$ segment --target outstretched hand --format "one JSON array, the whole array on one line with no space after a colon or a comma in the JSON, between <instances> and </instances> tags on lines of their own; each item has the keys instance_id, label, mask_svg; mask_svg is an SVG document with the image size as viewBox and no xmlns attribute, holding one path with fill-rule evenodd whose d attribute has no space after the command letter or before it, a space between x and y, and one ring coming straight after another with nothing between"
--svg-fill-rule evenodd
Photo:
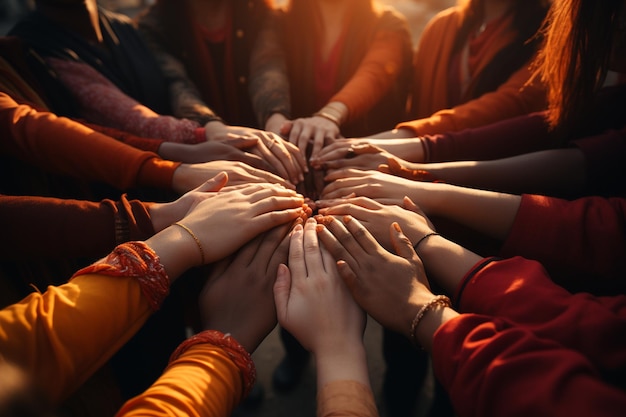
<instances>
[{"instance_id":1,"label":"outstretched hand","mask_svg":"<svg viewBox=\"0 0 626 417\"><path fill-rule=\"evenodd\" d=\"M405 236L397 223L390 223L389 228L390 238L396 254L391 253L384 249L358 220L348 216L342 221L333 219L319 229L319 237L337 262L339 272L357 303L383 326L410 337L411 322L420 308L433 297L422 263L413 249L411 241Z\"/></svg>"},{"instance_id":2,"label":"outstretched hand","mask_svg":"<svg viewBox=\"0 0 626 417\"><path fill-rule=\"evenodd\" d=\"M303 227L298 224L292 232L289 253L289 267L280 264L274 290L274 294L279 323L295 337L307 349L313 352L317 357L331 354L340 350L343 346L352 349L362 343L362 337L365 325L365 315L352 298L348 289L339 276L334 260L327 250L319 245L316 232L317 224L314 219L308 219Z\"/></svg>"},{"instance_id":3,"label":"outstretched hand","mask_svg":"<svg viewBox=\"0 0 626 417\"><path fill-rule=\"evenodd\" d=\"M279 264L286 262L288 256L290 223L286 223L260 235L248 243L233 255L222 260L214 265L210 276L199 297L201 318L203 327L231 334L249 352L253 352L260 343L276 325L276 313L273 294L273 288Z\"/></svg>"}]
</instances>

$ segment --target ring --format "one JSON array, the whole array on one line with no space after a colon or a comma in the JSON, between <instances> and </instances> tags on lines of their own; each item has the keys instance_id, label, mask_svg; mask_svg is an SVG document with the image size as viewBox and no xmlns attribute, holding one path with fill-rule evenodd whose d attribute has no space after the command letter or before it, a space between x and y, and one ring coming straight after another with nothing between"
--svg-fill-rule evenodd
<instances>
[{"instance_id":1,"label":"ring","mask_svg":"<svg viewBox=\"0 0 626 417\"><path fill-rule=\"evenodd\" d=\"M354 158L356 156L355 152L353 148L349 148L346 154L345 158L347 159Z\"/></svg>"}]
</instances>

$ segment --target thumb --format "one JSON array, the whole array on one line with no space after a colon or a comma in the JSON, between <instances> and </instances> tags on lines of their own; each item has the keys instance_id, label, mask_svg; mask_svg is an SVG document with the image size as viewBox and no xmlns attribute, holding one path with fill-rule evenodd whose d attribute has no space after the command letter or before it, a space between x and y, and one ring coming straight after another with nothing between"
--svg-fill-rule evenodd
<instances>
[{"instance_id":1,"label":"thumb","mask_svg":"<svg viewBox=\"0 0 626 417\"><path fill-rule=\"evenodd\" d=\"M404 170L400 163L394 158L388 158L387 163L388 168L390 173L394 174L398 174L402 172Z\"/></svg>"},{"instance_id":2,"label":"thumb","mask_svg":"<svg viewBox=\"0 0 626 417\"><path fill-rule=\"evenodd\" d=\"M280 128L280 135L281 135L285 136L289 134L293 125L292 121L287 121L283 123Z\"/></svg>"},{"instance_id":3,"label":"thumb","mask_svg":"<svg viewBox=\"0 0 626 417\"><path fill-rule=\"evenodd\" d=\"M417 256L411 242L402 231L398 223L394 221L390 227L390 232L392 245L397 255L402 257L408 260L411 260Z\"/></svg>"},{"instance_id":4,"label":"thumb","mask_svg":"<svg viewBox=\"0 0 626 417\"><path fill-rule=\"evenodd\" d=\"M384 151L380 148L374 145L370 144L361 144L352 146L352 147L356 155L380 153Z\"/></svg>"},{"instance_id":5,"label":"thumb","mask_svg":"<svg viewBox=\"0 0 626 417\"><path fill-rule=\"evenodd\" d=\"M226 172L222 171L196 188L195 191L204 192L214 192L218 191L225 186L228 181L228 176Z\"/></svg>"},{"instance_id":6,"label":"thumb","mask_svg":"<svg viewBox=\"0 0 626 417\"><path fill-rule=\"evenodd\" d=\"M291 286L291 277L289 268L285 264L281 263L278 267L277 272L277 276L273 288L274 297L278 321L282 325L284 324L287 314L287 309Z\"/></svg>"}]
</instances>

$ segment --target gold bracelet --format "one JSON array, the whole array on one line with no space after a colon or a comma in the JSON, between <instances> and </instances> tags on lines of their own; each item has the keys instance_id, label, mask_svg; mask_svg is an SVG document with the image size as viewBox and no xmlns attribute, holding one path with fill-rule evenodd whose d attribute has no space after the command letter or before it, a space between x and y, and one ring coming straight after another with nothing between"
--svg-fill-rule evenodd
<instances>
[{"instance_id":1,"label":"gold bracelet","mask_svg":"<svg viewBox=\"0 0 626 417\"><path fill-rule=\"evenodd\" d=\"M415 333L417 327L424 316L431 309L436 306L445 307L451 307L451 301L447 296L443 295L438 295L433 297L430 301L423 305L416 315L412 322L410 330L410 338L414 343L415 345L419 345L416 340Z\"/></svg>"},{"instance_id":2,"label":"gold bracelet","mask_svg":"<svg viewBox=\"0 0 626 417\"><path fill-rule=\"evenodd\" d=\"M205 257L203 248L200 240L199 239L193 232L190 228L183 224L178 222L176 222L172 224L180 227L186 231L195 241L200 251L201 257L201 264L204 265L205 263Z\"/></svg>"},{"instance_id":3,"label":"gold bracelet","mask_svg":"<svg viewBox=\"0 0 626 417\"><path fill-rule=\"evenodd\" d=\"M313 116L321 117L331 121L332 122L338 126L340 126L340 122L338 118L334 116L327 112L324 111L320 111L315 113L314 112Z\"/></svg>"}]
</instances>

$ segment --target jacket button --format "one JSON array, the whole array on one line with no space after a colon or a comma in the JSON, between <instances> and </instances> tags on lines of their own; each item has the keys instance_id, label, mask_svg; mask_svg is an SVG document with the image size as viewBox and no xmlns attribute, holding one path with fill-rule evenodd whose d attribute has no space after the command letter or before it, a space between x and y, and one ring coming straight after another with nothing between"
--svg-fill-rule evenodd
<instances>
[{"instance_id":1,"label":"jacket button","mask_svg":"<svg viewBox=\"0 0 626 417\"><path fill-rule=\"evenodd\" d=\"M240 39L244 37L244 30L241 29L237 29L236 32L236 37Z\"/></svg>"}]
</instances>

